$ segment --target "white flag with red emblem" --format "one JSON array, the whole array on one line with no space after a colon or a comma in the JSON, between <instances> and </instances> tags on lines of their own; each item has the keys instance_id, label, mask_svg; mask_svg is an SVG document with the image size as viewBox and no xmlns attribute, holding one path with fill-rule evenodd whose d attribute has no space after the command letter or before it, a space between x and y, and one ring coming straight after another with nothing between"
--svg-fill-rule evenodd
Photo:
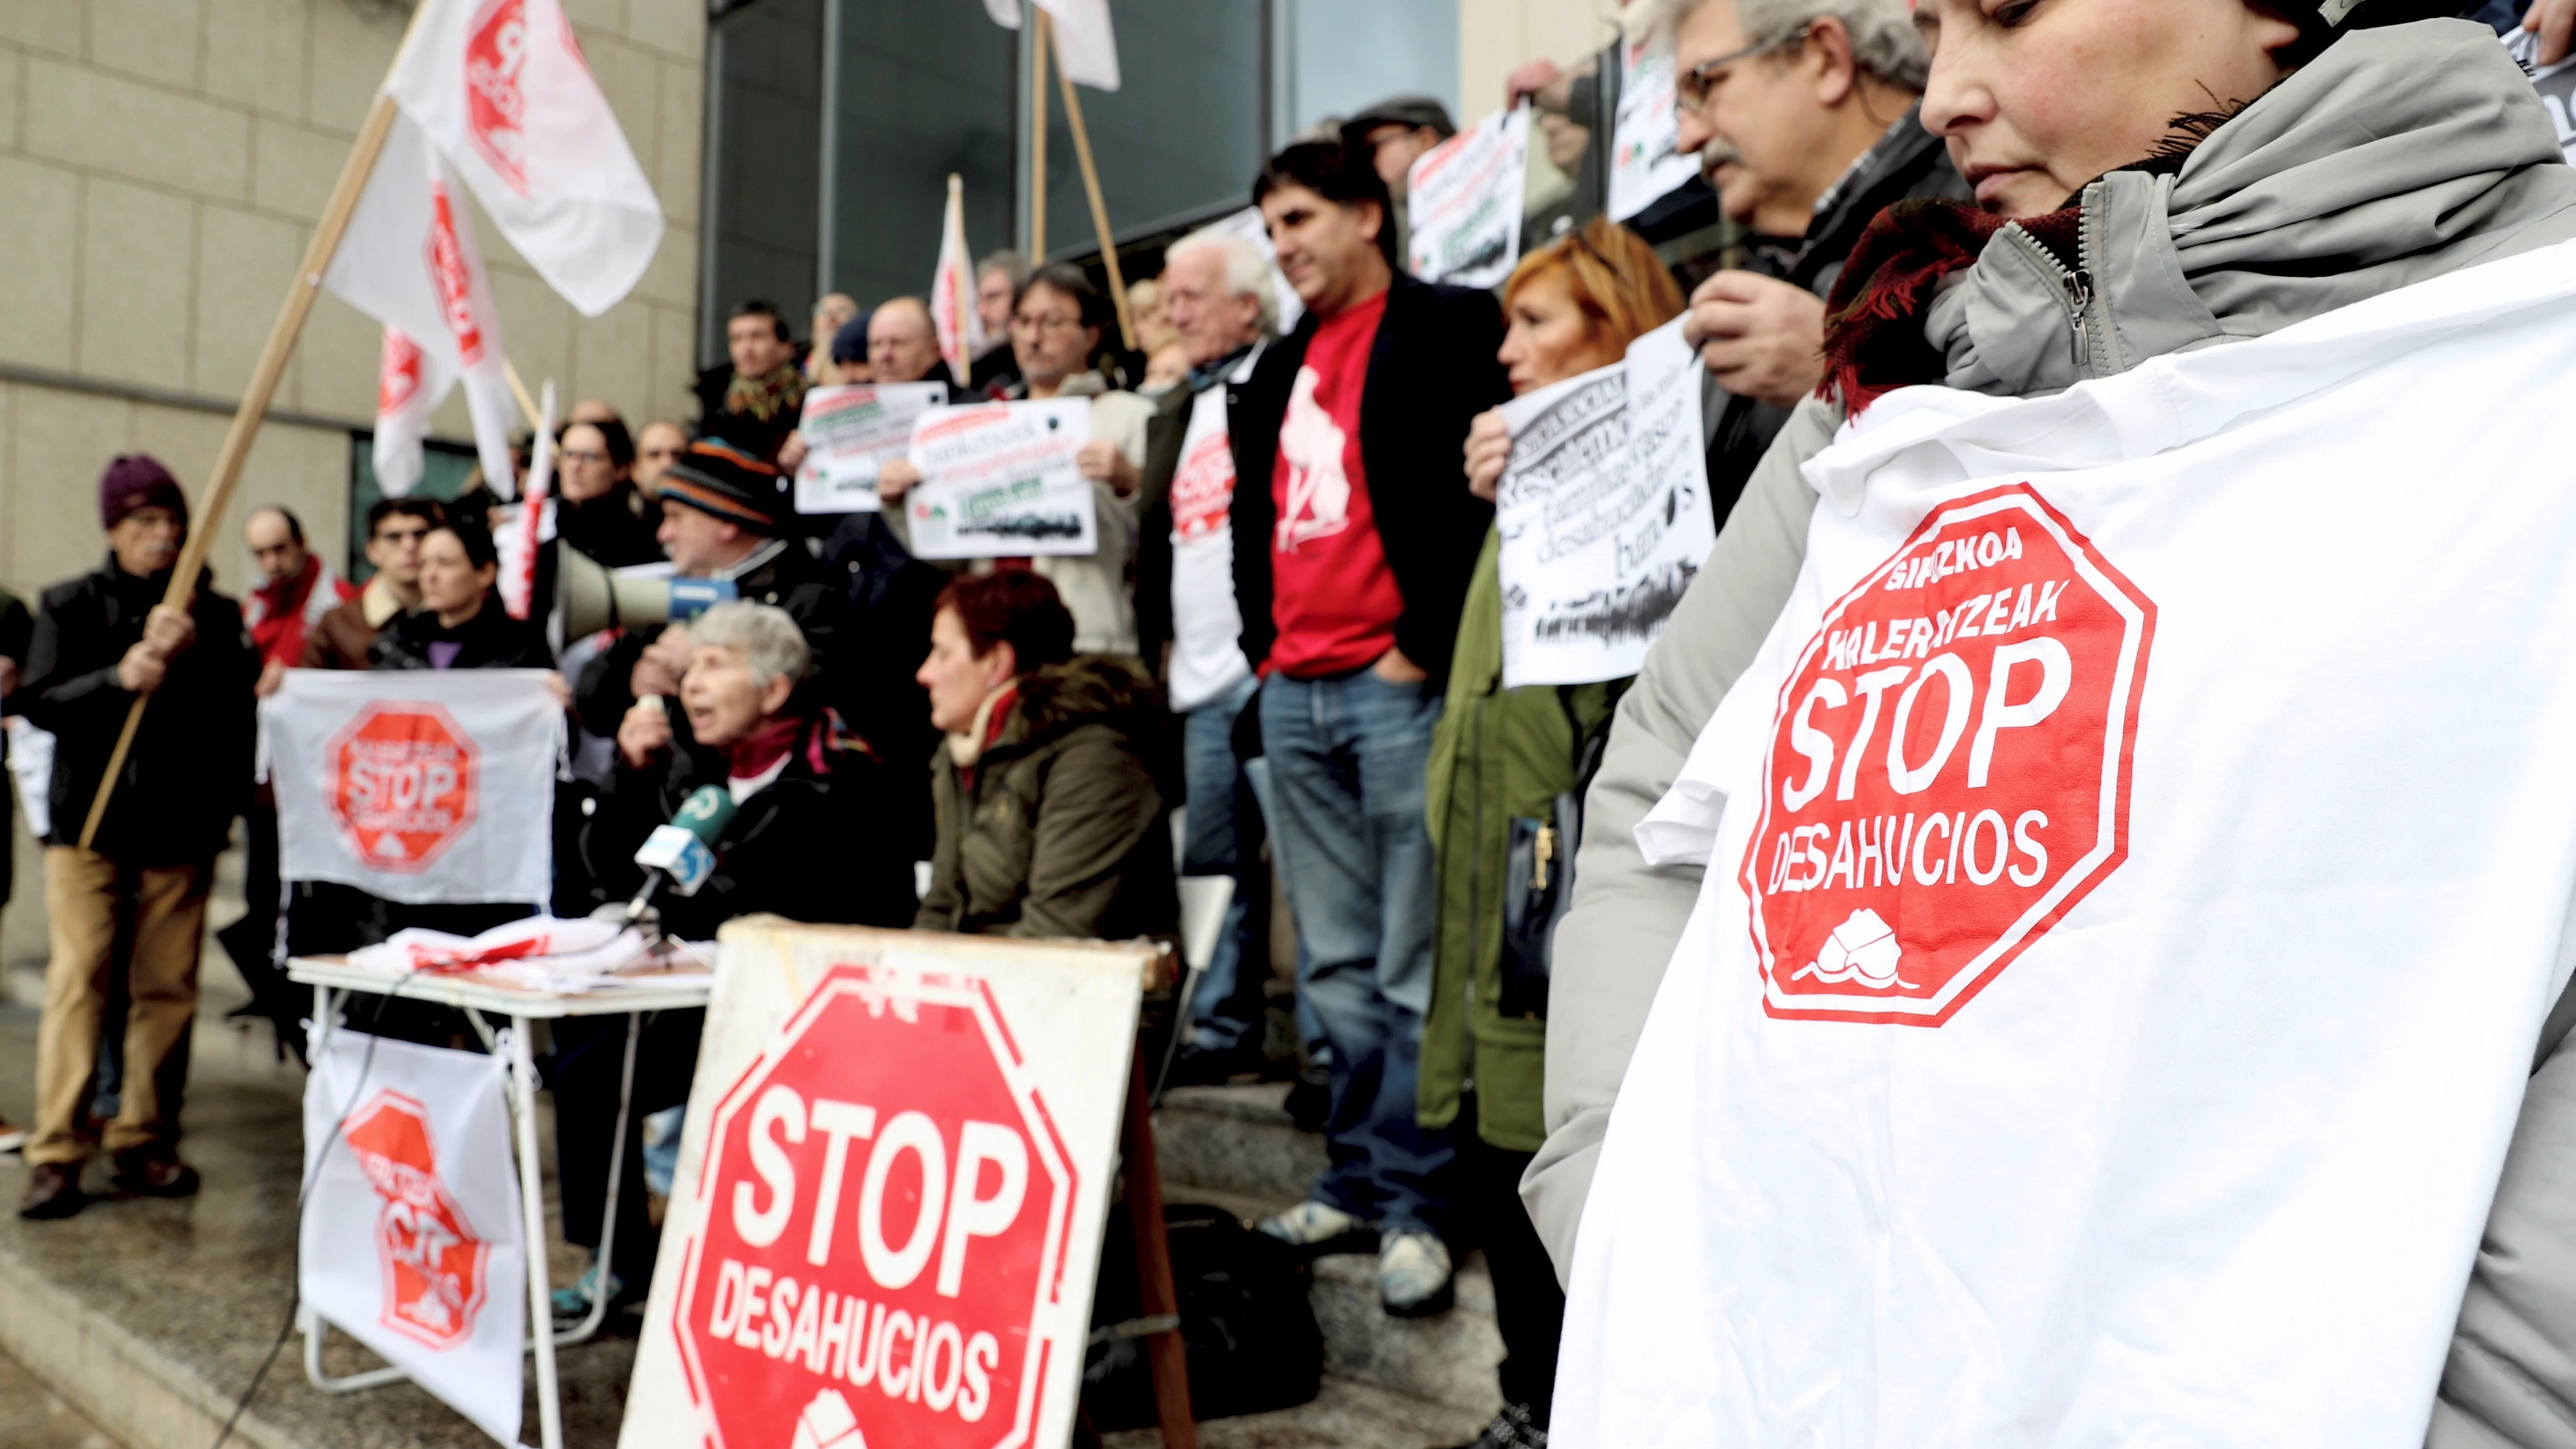
<instances>
[{"instance_id":1,"label":"white flag with red emblem","mask_svg":"<svg viewBox=\"0 0 2576 1449\"><path fill-rule=\"evenodd\" d=\"M558 0L422 0L428 8L385 88L461 175L505 237L542 277L583 314L596 317L625 296L648 267L665 227L658 201L585 61Z\"/></svg>"},{"instance_id":2,"label":"white flag with red emblem","mask_svg":"<svg viewBox=\"0 0 2576 1449\"><path fill-rule=\"evenodd\" d=\"M1108 91L1120 89L1121 74L1107 0L1033 0L1051 16L1058 60L1065 76L1077 83ZM1020 27L1020 0L986 0L988 13L1000 26L1016 29Z\"/></svg>"},{"instance_id":3,"label":"white flag with red emblem","mask_svg":"<svg viewBox=\"0 0 2576 1449\"><path fill-rule=\"evenodd\" d=\"M455 378L464 382L486 484L504 498L516 490L507 434L516 417L497 316L467 210L445 168L419 128L398 116L323 282L329 289L417 346L417 367L409 367L388 339L378 410L412 435L410 482L418 478L417 436ZM379 453L389 446L380 432Z\"/></svg>"},{"instance_id":4,"label":"white flag with red emblem","mask_svg":"<svg viewBox=\"0 0 2576 1449\"><path fill-rule=\"evenodd\" d=\"M424 350L397 327L387 325L383 330L377 420L372 449L373 472L380 492L386 497L404 497L418 485L425 474L424 441L428 434L430 414L455 382L455 374L440 358Z\"/></svg>"},{"instance_id":5,"label":"white flag with red emblem","mask_svg":"<svg viewBox=\"0 0 2576 1449\"><path fill-rule=\"evenodd\" d=\"M307 1196L300 1219L297 1294L305 1307L356 1339L504 1444L517 1444L522 1414L522 1360L527 1316L524 1235L510 1148L504 1058L375 1038L340 1028L314 1053L304 1101Z\"/></svg>"},{"instance_id":6,"label":"white flag with red emblem","mask_svg":"<svg viewBox=\"0 0 2576 1449\"><path fill-rule=\"evenodd\" d=\"M989 345L976 304L976 277L964 233L961 178L950 174L941 245L930 293L930 305L940 353L962 385L973 363Z\"/></svg>"}]
</instances>

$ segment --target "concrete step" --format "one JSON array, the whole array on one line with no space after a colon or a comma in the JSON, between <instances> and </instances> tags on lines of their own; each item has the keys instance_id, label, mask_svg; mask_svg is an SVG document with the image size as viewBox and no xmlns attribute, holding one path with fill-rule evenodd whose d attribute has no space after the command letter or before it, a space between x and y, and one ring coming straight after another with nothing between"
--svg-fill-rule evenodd
<instances>
[{"instance_id":1,"label":"concrete step","mask_svg":"<svg viewBox=\"0 0 2576 1449\"><path fill-rule=\"evenodd\" d=\"M1374 1254L1336 1254L1316 1259L1311 1301L1325 1340L1327 1372L1433 1404L1473 1411L1479 1425L1499 1404L1495 1373L1504 1351L1494 1317L1492 1284L1480 1253L1470 1252L1459 1267L1456 1305L1449 1313L1426 1319L1394 1319L1385 1314L1379 1302ZM1320 1137L1296 1130L1280 1106L1284 1085L1176 1089L1167 1095L1155 1121L1167 1199L1209 1203L1250 1220L1300 1201L1324 1163Z\"/></svg>"},{"instance_id":2,"label":"concrete step","mask_svg":"<svg viewBox=\"0 0 2576 1449\"><path fill-rule=\"evenodd\" d=\"M1297 1129L1282 1106L1289 1084L1267 1083L1254 1085L1175 1088L1167 1093L1156 1115L1157 1149L1165 1181L1256 1200L1274 1209L1302 1200L1327 1164L1322 1137Z\"/></svg>"}]
</instances>

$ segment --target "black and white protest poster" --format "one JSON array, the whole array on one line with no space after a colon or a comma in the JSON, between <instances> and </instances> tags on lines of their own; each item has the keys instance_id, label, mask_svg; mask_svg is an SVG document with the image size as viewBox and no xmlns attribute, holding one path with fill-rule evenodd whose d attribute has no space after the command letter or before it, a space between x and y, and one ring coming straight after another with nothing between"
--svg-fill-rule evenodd
<instances>
[{"instance_id":1,"label":"black and white protest poster","mask_svg":"<svg viewBox=\"0 0 2576 1449\"><path fill-rule=\"evenodd\" d=\"M1699 367L1677 320L1636 340L1623 362L1554 384L1504 405L1514 444L1497 493L1505 687L1591 683L1633 675L1713 545L1715 533L1701 444Z\"/></svg>"},{"instance_id":2,"label":"black and white protest poster","mask_svg":"<svg viewBox=\"0 0 2576 1449\"><path fill-rule=\"evenodd\" d=\"M1421 280L1484 288L1502 284L1517 263L1527 171L1530 112L1526 104L1497 112L1416 159L1408 175L1408 270Z\"/></svg>"},{"instance_id":3,"label":"black and white protest poster","mask_svg":"<svg viewBox=\"0 0 2576 1449\"><path fill-rule=\"evenodd\" d=\"M808 515L878 511L877 476L885 460L905 455L916 421L926 409L944 403L947 388L938 382L833 386L813 389L806 395L799 426L809 450L796 478L796 512Z\"/></svg>"},{"instance_id":4,"label":"black and white protest poster","mask_svg":"<svg viewBox=\"0 0 2576 1449\"><path fill-rule=\"evenodd\" d=\"M906 497L911 553L925 559L1091 554L1098 548L1094 486L1079 474L1074 457L1090 436L1090 399L1078 398L933 407L917 418L907 454L924 478Z\"/></svg>"}]
</instances>

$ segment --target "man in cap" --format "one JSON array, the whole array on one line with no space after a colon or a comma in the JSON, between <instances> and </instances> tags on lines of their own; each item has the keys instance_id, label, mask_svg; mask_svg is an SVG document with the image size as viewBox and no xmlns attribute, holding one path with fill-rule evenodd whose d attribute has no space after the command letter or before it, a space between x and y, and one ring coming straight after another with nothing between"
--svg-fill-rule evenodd
<instances>
[{"instance_id":1,"label":"man in cap","mask_svg":"<svg viewBox=\"0 0 2576 1449\"><path fill-rule=\"evenodd\" d=\"M1457 129L1444 104L1433 97L1414 95L1389 98L1363 110L1342 124L1341 133L1345 148L1369 159L1392 199L1395 254L1400 259L1408 254L1409 226L1407 187L1410 169L1420 157L1455 135Z\"/></svg>"},{"instance_id":2,"label":"man in cap","mask_svg":"<svg viewBox=\"0 0 2576 1449\"><path fill-rule=\"evenodd\" d=\"M659 498L663 518L658 537L680 577L730 581L739 598L785 609L804 633L815 666L806 687L849 719L854 714L849 677L836 656L847 640L847 607L836 575L788 535L795 520L790 479L778 469L724 440L702 440L686 449L663 474ZM679 651L663 643L664 627L632 630L583 670L575 708L585 729L613 739L624 716L648 695L664 700L668 725L685 745L686 720L677 713Z\"/></svg>"},{"instance_id":3,"label":"man in cap","mask_svg":"<svg viewBox=\"0 0 2576 1449\"><path fill-rule=\"evenodd\" d=\"M164 604L188 525L186 497L161 463L139 454L113 459L100 481L100 507L110 551L99 569L48 589L42 598L15 709L57 737L45 873L52 941L37 1054L37 1116L25 1154L31 1170L19 1212L27 1218L64 1218L82 1208L81 1166L103 1144L121 1191L155 1197L194 1193L199 1177L176 1156L212 864L249 794L254 734L253 693L260 667L235 601L213 592L211 571L201 572L185 607ZM100 1139L87 1119L112 971L126 971L129 1001L119 1111ZM81 834L125 717L140 696L153 696L93 842L84 848Z\"/></svg>"}]
</instances>

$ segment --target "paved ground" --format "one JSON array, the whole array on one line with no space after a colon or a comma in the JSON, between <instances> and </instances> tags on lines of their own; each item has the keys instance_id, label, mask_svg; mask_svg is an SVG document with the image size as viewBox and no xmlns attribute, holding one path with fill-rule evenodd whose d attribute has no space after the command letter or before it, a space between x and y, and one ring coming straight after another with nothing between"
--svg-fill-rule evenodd
<instances>
[{"instance_id":1,"label":"paved ground","mask_svg":"<svg viewBox=\"0 0 2576 1449\"><path fill-rule=\"evenodd\" d=\"M12 1360L0 1356L0 1444L15 1449L121 1449L114 1442L47 1389Z\"/></svg>"}]
</instances>

